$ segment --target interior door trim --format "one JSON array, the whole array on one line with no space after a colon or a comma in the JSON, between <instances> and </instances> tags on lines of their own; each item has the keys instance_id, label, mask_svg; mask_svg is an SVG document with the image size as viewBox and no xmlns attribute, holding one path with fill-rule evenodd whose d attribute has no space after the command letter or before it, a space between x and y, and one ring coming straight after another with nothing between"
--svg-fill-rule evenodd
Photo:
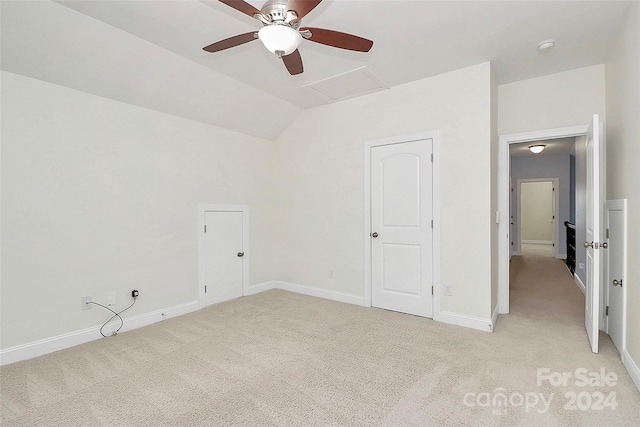
<instances>
[{"instance_id":1,"label":"interior door trim","mask_svg":"<svg viewBox=\"0 0 640 427\"><path fill-rule=\"evenodd\" d=\"M242 294L244 296L249 295L249 264L251 256L249 249L249 209L247 205L211 204L207 204L203 203L198 205L197 233L198 245L198 279L196 285L200 308L205 307L204 283L205 249L204 233L205 217L205 212L243 212L242 234L243 256L243 263Z\"/></svg>"},{"instance_id":2,"label":"interior door trim","mask_svg":"<svg viewBox=\"0 0 640 427\"><path fill-rule=\"evenodd\" d=\"M371 270L372 266L371 251L371 158L371 151L374 147L412 142L428 139L432 140L433 163L432 168L433 178L432 199L433 219L432 252L433 256L432 263L433 286L434 290L433 297L433 320L440 320L440 297L441 293L440 286L440 208L439 153L440 130L424 132L365 141L364 146L364 225L363 233L364 243L364 281L363 285L364 307L372 307L372 283Z\"/></svg>"}]
</instances>

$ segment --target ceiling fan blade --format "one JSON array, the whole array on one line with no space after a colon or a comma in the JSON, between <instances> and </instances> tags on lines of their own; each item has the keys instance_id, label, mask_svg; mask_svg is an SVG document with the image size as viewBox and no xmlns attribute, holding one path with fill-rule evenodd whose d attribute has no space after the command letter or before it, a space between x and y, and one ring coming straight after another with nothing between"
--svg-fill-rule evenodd
<instances>
[{"instance_id":1,"label":"ceiling fan blade","mask_svg":"<svg viewBox=\"0 0 640 427\"><path fill-rule=\"evenodd\" d=\"M287 69L291 75L295 75L303 73L303 65L302 61L301 56L297 48L295 51L288 55L281 57Z\"/></svg>"},{"instance_id":2,"label":"ceiling fan blade","mask_svg":"<svg viewBox=\"0 0 640 427\"><path fill-rule=\"evenodd\" d=\"M317 28L300 28L300 31L310 30L312 35L308 40L318 43L338 48L363 52L367 52L373 47L373 41L357 36L332 30Z\"/></svg>"},{"instance_id":3,"label":"ceiling fan blade","mask_svg":"<svg viewBox=\"0 0 640 427\"><path fill-rule=\"evenodd\" d=\"M255 14L262 15L262 12L250 4L242 0L218 0L221 2L253 18Z\"/></svg>"},{"instance_id":4,"label":"ceiling fan blade","mask_svg":"<svg viewBox=\"0 0 640 427\"><path fill-rule=\"evenodd\" d=\"M234 36L214 43L203 48L203 50L213 53L219 51L237 46L251 41L256 40L255 31L246 33Z\"/></svg>"},{"instance_id":5,"label":"ceiling fan blade","mask_svg":"<svg viewBox=\"0 0 640 427\"><path fill-rule=\"evenodd\" d=\"M297 16L296 20L300 20L302 18L314 9L322 0L289 0L286 7L286 11L295 11Z\"/></svg>"}]
</instances>

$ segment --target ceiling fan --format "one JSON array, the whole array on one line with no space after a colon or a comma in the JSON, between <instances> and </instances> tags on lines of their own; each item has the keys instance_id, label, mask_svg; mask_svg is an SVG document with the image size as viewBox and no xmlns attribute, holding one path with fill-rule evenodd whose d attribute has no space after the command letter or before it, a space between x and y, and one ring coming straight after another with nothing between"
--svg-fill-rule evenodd
<instances>
[{"instance_id":1,"label":"ceiling fan","mask_svg":"<svg viewBox=\"0 0 640 427\"><path fill-rule=\"evenodd\" d=\"M267 49L282 59L285 66L291 75L303 73L303 64L298 48L303 39L338 48L363 52L368 52L374 43L370 40L346 33L321 28L301 27L301 19L315 8L323 0L268 0L260 10L242 0L218 0L221 2L260 21L264 25L258 32L254 31L234 36L214 43L203 48L207 52L215 52L234 47L254 40L260 39Z\"/></svg>"}]
</instances>

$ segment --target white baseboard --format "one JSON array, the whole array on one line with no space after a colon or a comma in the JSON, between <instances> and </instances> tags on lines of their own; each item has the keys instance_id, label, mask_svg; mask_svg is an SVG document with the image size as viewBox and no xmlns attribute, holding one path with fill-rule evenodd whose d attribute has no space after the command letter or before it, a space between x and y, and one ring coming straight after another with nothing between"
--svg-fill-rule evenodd
<instances>
[{"instance_id":1,"label":"white baseboard","mask_svg":"<svg viewBox=\"0 0 640 427\"><path fill-rule=\"evenodd\" d=\"M0 365L5 365L23 360L29 359L57 351L102 338L99 332L102 325L92 327L12 347L0 351ZM121 330L123 332L147 326L165 319L178 316L192 312L199 309L199 301L190 302L143 314L127 318L124 318L124 324ZM119 325L119 322L114 322L108 325Z\"/></svg>"},{"instance_id":2,"label":"white baseboard","mask_svg":"<svg viewBox=\"0 0 640 427\"><path fill-rule=\"evenodd\" d=\"M364 297L354 295L336 291L329 290L276 280L273 280L250 286L249 289L248 295L250 295L272 289L280 289L300 294L322 298L356 305L364 306Z\"/></svg>"},{"instance_id":3,"label":"white baseboard","mask_svg":"<svg viewBox=\"0 0 640 427\"><path fill-rule=\"evenodd\" d=\"M453 312L441 311L437 315L434 312L434 320L437 321L449 324L466 327L488 332L492 332L493 328L493 319L488 319L454 313ZM493 313L497 318L497 313Z\"/></svg>"},{"instance_id":4,"label":"white baseboard","mask_svg":"<svg viewBox=\"0 0 640 427\"><path fill-rule=\"evenodd\" d=\"M552 245L553 242L551 241L537 240L522 240L521 243L525 244L529 244L548 245Z\"/></svg>"},{"instance_id":5,"label":"white baseboard","mask_svg":"<svg viewBox=\"0 0 640 427\"><path fill-rule=\"evenodd\" d=\"M581 291L584 295L585 294L586 288L585 284L582 281L578 275L579 274L574 274L574 280L578 287Z\"/></svg>"},{"instance_id":6,"label":"white baseboard","mask_svg":"<svg viewBox=\"0 0 640 427\"><path fill-rule=\"evenodd\" d=\"M254 294L272 289L281 289L296 293L362 306L365 306L364 298L350 294L317 288L277 280L273 280L253 285L249 287L249 295ZM479 330L491 332L498 316L498 306L496 306L493 314L492 319L487 319L464 315L451 312L441 312L438 314L434 314L434 320L441 322L459 326L467 327Z\"/></svg>"},{"instance_id":7,"label":"white baseboard","mask_svg":"<svg viewBox=\"0 0 640 427\"><path fill-rule=\"evenodd\" d=\"M622 354L622 360L623 364L626 368L630 375L638 391L640 391L640 369L636 363L628 352L627 349L623 349Z\"/></svg>"},{"instance_id":8,"label":"white baseboard","mask_svg":"<svg viewBox=\"0 0 640 427\"><path fill-rule=\"evenodd\" d=\"M491 321L492 324L491 329L492 333L495 328L499 314L499 304L496 304L496 306L494 309Z\"/></svg>"}]
</instances>

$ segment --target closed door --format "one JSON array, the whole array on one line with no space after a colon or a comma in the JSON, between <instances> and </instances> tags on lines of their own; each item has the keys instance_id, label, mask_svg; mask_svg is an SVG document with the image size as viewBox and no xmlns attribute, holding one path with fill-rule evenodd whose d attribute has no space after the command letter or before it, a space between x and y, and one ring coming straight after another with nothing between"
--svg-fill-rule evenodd
<instances>
[{"instance_id":1,"label":"closed door","mask_svg":"<svg viewBox=\"0 0 640 427\"><path fill-rule=\"evenodd\" d=\"M204 215L205 226L204 230L204 305L216 303L243 296L243 212L234 212L206 211Z\"/></svg>"},{"instance_id":2,"label":"closed door","mask_svg":"<svg viewBox=\"0 0 640 427\"><path fill-rule=\"evenodd\" d=\"M432 157L433 139L424 140L373 147L371 153L371 202L372 306L432 318L432 217Z\"/></svg>"},{"instance_id":3,"label":"closed door","mask_svg":"<svg viewBox=\"0 0 640 427\"><path fill-rule=\"evenodd\" d=\"M624 241L625 237L624 232L624 215L622 210L609 210L607 213L607 227L609 231L608 248L608 261L607 276L608 298L608 332L613 342L620 352L622 352L623 346L623 312L624 308L623 299L623 279Z\"/></svg>"}]
</instances>

